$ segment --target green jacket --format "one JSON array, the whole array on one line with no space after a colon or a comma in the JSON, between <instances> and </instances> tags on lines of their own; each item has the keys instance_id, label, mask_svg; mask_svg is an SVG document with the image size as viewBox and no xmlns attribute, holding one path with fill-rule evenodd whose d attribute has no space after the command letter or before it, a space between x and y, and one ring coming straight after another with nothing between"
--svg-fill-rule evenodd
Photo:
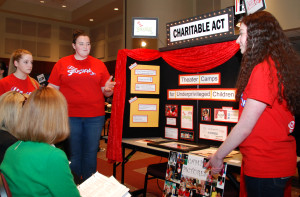
<instances>
[{"instance_id":1,"label":"green jacket","mask_svg":"<svg viewBox=\"0 0 300 197\"><path fill-rule=\"evenodd\" d=\"M8 148L5 154L4 159L0 167L1 170L7 180L10 189L14 197L25 197L29 196L44 197L50 196L55 197L75 197L80 196L79 192L74 182L66 155L63 151L48 144L44 143L28 141L18 141Z\"/></svg>"}]
</instances>

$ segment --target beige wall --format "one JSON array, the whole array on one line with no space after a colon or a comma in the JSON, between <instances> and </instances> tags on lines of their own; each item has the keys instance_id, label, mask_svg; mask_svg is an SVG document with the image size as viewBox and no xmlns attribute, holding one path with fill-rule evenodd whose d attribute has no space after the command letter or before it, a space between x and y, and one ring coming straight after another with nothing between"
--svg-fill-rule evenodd
<instances>
[{"instance_id":1,"label":"beige wall","mask_svg":"<svg viewBox=\"0 0 300 197\"><path fill-rule=\"evenodd\" d=\"M73 29L82 29L90 33L92 42L92 48L91 55L104 61L109 61L116 60L117 56L118 50L125 48L125 37L126 39L126 48L130 49L140 47L139 44L142 39L132 39L131 34L132 28L131 24L132 17L157 17L159 20L159 39L146 39L150 46L149 48L158 49L166 46L166 23L183 19L232 6L234 5L234 0L127 0L126 25L125 24L125 18L120 17L109 20L92 28L71 25L71 24L42 19L35 18L0 12L0 57L9 58L12 51L17 48L26 48L33 52L35 60L55 62L61 57L72 53L71 40ZM284 29L292 29L300 27L300 14L299 10L300 4L300 0L290 0L286 1L278 0L266 0L267 8L266 10L274 14ZM125 34L125 27L126 29L126 37Z\"/></svg>"},{"instance_id":2,"label":"beige wall","mask_svg":"<svg viewBox=\"0 0 300 197\"><path fill-rule=\"evenodd\" d=\"M0 57L5 58L9 58L12 52L16 49L20 48L24 48L32 52L34 60L47 61L52 62L56 62L60 58L64 56L72 53L72 48L71 44L72 40L72 31L75 29L81 29L89 32L88 28L80 26L75 26L70 24L35 18L5 13L0 12Z\"/></svg>"},{"instance_id":3,"label":"beige wall","mask_svg":"<svg viewBox=\"0 0 300 197\"><path fill-rule=\"evenodd\" d=\"M102 60L103 61L109 61L116 60L117 56L118 50L124 48L123 22L123 18L122 17L118 17L110 20L106 22L91 28L90 32L92 43L92 48L91 55Z\"/></svg>"},{"instance_id":4,"label":"beige wall","mask_svg":"<svg viewBox=\"0 0 300 197\"><path fill-rule=\"evenodd\" d=\"M266 11L268 11L272 13L277 19L281 25L284 30L298 28L300 28L300 0L284 0L286 1L280 0L265 0L267 8Z\"/></svg>"}]
</instances>

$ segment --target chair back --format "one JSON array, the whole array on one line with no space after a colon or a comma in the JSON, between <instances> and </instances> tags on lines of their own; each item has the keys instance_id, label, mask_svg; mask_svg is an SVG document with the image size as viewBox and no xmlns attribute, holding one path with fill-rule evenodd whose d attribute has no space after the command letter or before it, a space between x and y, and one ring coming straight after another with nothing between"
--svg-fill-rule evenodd
<instances>
[{"instance_id":1,"label":"chair back","mask_svg":"<svg viewBox=\"0 0 300 197\"><path fill-rule=\"evenodd\" d=\"M5 178L1 171L0 172L0 177L1 175L0 180L0 197L12 197L12 195L7 183Z\"/></svg>"}]
</instances>

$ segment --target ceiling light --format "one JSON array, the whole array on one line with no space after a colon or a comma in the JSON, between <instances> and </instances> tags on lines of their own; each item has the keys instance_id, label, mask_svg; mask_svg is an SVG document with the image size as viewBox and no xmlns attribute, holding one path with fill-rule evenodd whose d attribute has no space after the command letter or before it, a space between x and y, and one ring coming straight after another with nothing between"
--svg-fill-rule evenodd
<instances>
[{"instance_id":1,"label":"ceiling light","mask_svg":"<svg viewBox=\"0 0 300 197\"><path fill-rule=\"evenodd\" d=\"M64 8L68 7L67 6L63 4L62 7Z\"/></svg>"},{"instance_id":2,"label":"ceiling light","mask_svg":"<svg viewBox=\"0 0 300 197\"><path fill-rule=\"evenodd\" d=\"M40 0L40 3L45 3L45 1L44 0Z\"/></svg>"},{"instance_id":3,"label":"ceiling light","mask_svg":"<svg viewBox=\"0 0 300 197\"><path fill-rule=\"evenodd\" d=\"M118 8L114 8L115 11L118 11L120 9Z\"/></svg>"},{"instance_id":4,"label":"ceiling light","mask_svg":"<svg viewBox=\"0 0 300 197\"><path fill-rule=\"evenodd\" d=\"M93 22L95 20L92 18L88 20L91 22Z\"/></svg>"}]
</instances>

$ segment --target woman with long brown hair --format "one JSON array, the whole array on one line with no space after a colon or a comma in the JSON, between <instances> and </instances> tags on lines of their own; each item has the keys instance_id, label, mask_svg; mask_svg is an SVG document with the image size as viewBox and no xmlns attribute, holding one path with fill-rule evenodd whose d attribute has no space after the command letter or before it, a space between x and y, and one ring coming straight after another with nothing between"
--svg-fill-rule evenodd
<instances>
[{"instance_id":1,"label":"woman with long brown hair","mask_svg":"<svg viewBox=\"0 0 300 197\"><path fill-rule=\"evenodd\" d=\"M17 49L12 53L9 64L8 72L8 76L0 80L0 95L1 95L8 91L16 91L21 93L22 94L26 94L28 95L33 91L39 87L39 83L28 75L32 72L33 64L33 60L32 53L27 50L23 49Z\"/></svg>"},{"instance_id":2,"label":"woman with long brown hair","mask_svg":"<svg viewBox=\"0 0 300 197\"><path fill-rule=\"evenodd\" d=\"M296 171L296 143L294 138L291 134L295 126L295 121L294 114L299 113L299 75L299 67L300 63L299 58L284 33L278 22L274 16L268 12L264 11L260 11L242 18L240 29L240 34L237 40L243 55L240 72L237 84L237 98L240 102L240 116L239 121L215 154L211 157L208 165L212 167L213 173L218 173L221 169L224 157L238 146L243 156L241 175L245 178L246 190L249 197L283 196L285 188L290 176L294 175Z\"/></svg>"}]
</instances>

